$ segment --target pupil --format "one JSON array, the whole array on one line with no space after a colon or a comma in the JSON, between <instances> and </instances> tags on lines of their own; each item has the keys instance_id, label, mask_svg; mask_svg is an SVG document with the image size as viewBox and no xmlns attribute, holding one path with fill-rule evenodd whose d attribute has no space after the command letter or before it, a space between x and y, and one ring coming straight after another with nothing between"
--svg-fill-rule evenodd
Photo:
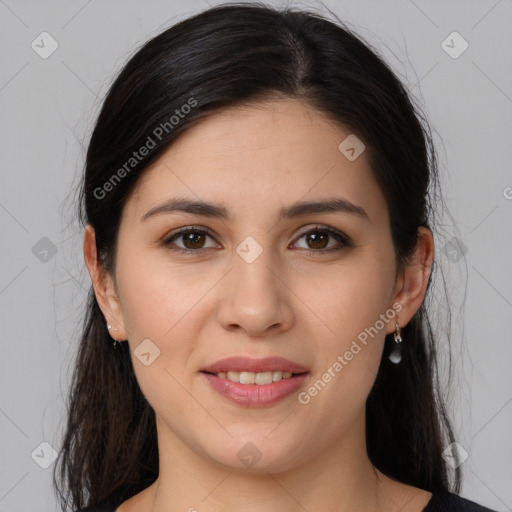
<instances>
[{"instance_id":1,"label":"pupil","mask_svg":"<svg viewBox=\"0 0 512 512\"><path fill-rule=\"evenodd\" d=\"M185 246L188 248L199 248L195 245L194 238L200 238L205 236L199 233L189 233L188 235L184 235L185 237ZM189 247L189 245L187 245L191 242L193 247ZM201 245L201 242L199 242L199 245Z\"/></svg>"},{"instance_id":2,"label":"pupil","mask_svg":"<svg viewBox=\"0 0 512 512\"><path fill-rule=\"evenodd\" d=\"M319 240L323 238L324 243L325 242L327 237L326 237L325 233L324 233L320 235L316 234L311 234L309 235L310 239L313 243L313 244L317 244ZM324 248L325 246L325 244L321 247L320 248ZM315 246L314 248L319 248Z\"/></svg>"}]
</instances>

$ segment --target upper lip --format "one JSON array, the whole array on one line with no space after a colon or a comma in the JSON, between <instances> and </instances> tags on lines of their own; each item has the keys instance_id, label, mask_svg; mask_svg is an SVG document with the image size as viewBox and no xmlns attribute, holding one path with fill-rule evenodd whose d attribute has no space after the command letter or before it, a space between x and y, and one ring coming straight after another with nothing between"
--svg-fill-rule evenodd
<instances>
[{"instance_id":1,"label":"upper lip","mask_svg":"<svg viewBox=\"0 0 512 512\"><path fill-rule=\"evenodd\" d=\"M248 372L253 372L255 373L269 371L285 371L293 373L304 373L310 370L292 361L279 357L268 357L259 359L243 356L235 356L221 359L201 369L202 372L216 373L229 371Z\"/></svg>"}]
</instances>

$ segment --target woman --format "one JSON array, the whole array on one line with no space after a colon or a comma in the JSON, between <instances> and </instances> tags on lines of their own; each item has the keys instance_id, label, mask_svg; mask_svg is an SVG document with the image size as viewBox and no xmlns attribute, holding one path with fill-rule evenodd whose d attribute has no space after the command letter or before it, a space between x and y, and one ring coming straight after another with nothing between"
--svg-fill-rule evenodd
<instances>
[{"instance_id":1,"label":"woman","mask_svg":"<svg viewBox=\"0 0 512 512\"><path fill-rule=\"evenodd\" d=\"M315 14L291 9L279 10L253 3L219 5L181 22L149 41L124 67L105 99L89 145L81 193L85 259L92 284L71 394L67 431L54 477L65 509L126 512L251 510L258 511L334 510L389 511L490 510L460 497L460 464L446 465L447 450L457 459L455 438L436 385L435 343L425 307L434 263L434 191L438 185L436 159L429 128L397 78L371 48L343 26Z\"/></svg>"}]
</instances>

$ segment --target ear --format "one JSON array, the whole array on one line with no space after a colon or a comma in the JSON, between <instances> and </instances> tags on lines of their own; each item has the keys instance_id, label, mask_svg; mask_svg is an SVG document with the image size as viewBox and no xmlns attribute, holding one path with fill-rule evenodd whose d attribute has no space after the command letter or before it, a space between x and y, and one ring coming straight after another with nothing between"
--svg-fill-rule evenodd
<instances>
[{"instance_id":1,"label":"ear","mask_svg":"<svg viewBox=\"0 0 512 512\"><path fill-rule=\"evenodd\" d=\"M425 296L429 278L432 268L434 260L434 242L432 233L428 228L422 227L418 227L418 239L415 251L402 273L397 280L394 295L393 303L400 303L402 307L396 321L402 329L408 323L421 306ZM389 334L395 331L395 326L393 321L393 325L388 324Z\"/></svg>"},{"instance_id":2,"label":"ear","mask_svg":"<svg viewBox=\"0 0 512 512\"><path fill-rule=\"evenodd\" d=\"M96 246L95 231L91 225L87 224L84 234L84 242L83 249L85 262L89 272L92 282L97 302L105 317L107 323L112 326L110 333L111 337L119 341L127 340L128 336L124 325L122 312L120 303L116 293L114 281L111 275L106 272L99 262Z\"/></svg>"}]
</instances>

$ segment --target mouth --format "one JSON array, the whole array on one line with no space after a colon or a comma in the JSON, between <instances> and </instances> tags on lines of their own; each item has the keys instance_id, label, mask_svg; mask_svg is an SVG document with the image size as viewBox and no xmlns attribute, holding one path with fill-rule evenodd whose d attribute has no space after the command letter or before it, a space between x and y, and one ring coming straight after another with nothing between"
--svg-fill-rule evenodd
<instances>
[{"instance_id":1,"label":"mouth","mask_svg":"<svg viewBox=\"0 0 512 512\"><path fill-rule=\"evenodd\" d=\"M245 385L266 385L283 380L293 378L299 375L303 375L309 372L302 372L294 373L287 371L274 370L276 371L251 372L249 371L233 371L209 372L203 371L203 373L215 376L221 379L226 379L234 383L237 383Z\"/></svg>"},{"instance_id":2,"label":"mouth","mask_svg":"<svg viewBox=\"0 0 512 512\"><path fill-rule=\"evenodd\" d=\"M310 379L310 372L294 373L275 370L264 372L239 372L235 371L221 372L200 372L211 389L224 399L241 407L258 408L270 407L291 396L308 383Z\"/></svg>"},{"instance_id":3,"label":"mouth","mask_svg":"<svg viewBox=\"0 0 512 512\"><path fill-rule=\"evenodd\" d=\"M288 378L292 375L308 372L308 368L285 358L273 356L259 359L247 356L239 356L227 357L219 360L200 369L200 371L216 375L220 373L231 373L231 377L235 378L237 374L242 374L242 378L252 378L252 374L266 374L264 378L268 379L268 373L272 372L272 378L274 378L274 372L278 372L275 377L279 378L279 372L281 373L281 377Z\"/></svg>"},{"instance_id":4,"label":"mouth","mask_svg":"<svg viewBox=\"0 0 512 512\"><path fill-rule=\"evenodd\" d=\"M211 389L225 399L239 406L256 408L272 406L296 392L310 380L310 373L309 369L297 363L281 357L269 357L258 359L246 356L235 356L218 360L200 370Z\"/></svg>"}]
</instances>

